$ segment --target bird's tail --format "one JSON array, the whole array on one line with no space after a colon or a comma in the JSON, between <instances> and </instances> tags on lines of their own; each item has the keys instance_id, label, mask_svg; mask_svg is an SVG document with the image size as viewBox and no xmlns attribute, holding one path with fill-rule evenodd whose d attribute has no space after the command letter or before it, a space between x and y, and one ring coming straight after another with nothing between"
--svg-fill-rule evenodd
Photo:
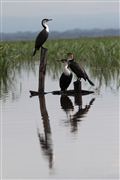
<instances>
[{"instance_id":1,"label":"bird's tail","mask_svg":"<svg viewBox=\"0 0 120 180\"><path fill-rule=\"evenodd\" d=\"M35 48L32 55L33 57L36 53L36 49Z\"/></svg>"},{"instance_id":2,"label":"bird's tail","mask_svg":"<svg viewBox=\"0 0 120 180\"><path fill-rule=\"evenodd\" d=\"M93 86L94 86L94 83L88 78L87 77L88 82Z\"/></svg>"}]
</instances>

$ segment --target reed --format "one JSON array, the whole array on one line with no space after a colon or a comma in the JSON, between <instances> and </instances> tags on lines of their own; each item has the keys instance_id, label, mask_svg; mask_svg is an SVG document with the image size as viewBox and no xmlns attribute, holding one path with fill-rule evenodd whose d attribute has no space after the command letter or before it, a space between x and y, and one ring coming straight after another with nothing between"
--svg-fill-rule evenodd
<instances>
[{"instance_id":1,"label":"reed","mask_svg":"<svg viewBox=\"0 0 120 180\"><path fill-rule=\"evenodd\" d=\"M106 85L112 80L117 79L119 85L120 83L119 77L120 71L120 55L119 57L120 51L120 41L119 37L110 37L104 38L89 38L71 39L65 40L67 39L57 40L49 40L43 45L49 49L48 54L47 67L47 71L54 79L58 77L61 72L61 65L58 60L62 59L60 58L65 58L67 53L72 51L75 55L76 60L81 63L84 67L89 69L89 72L91 76L95 79L97 78L100 82L102 80L101 79L105 81ZM32 69L35 73L35 63L39 62L39 53L41 52L37 52L36 56L32 59L32 53L34 46L34 41L18 41L14 42L0 42L0 87L8 87L6 86L13 84L10 82L14 82L16 74L21 73L21 70L25 69L26 70L30 70Z\"/></svg>"}]
</instances>

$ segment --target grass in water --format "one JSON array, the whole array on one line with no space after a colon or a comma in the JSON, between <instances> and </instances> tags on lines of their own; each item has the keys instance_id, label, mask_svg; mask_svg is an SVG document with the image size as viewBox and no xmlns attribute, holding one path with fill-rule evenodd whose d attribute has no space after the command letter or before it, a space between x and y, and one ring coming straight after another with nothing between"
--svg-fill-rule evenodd
<instances>
[{"instance_id":1,"label":"grass in water","mask_svg":"<svg viewBox=\"0 0 120 180\"><path fill-rule=\"evenodd\" d=\"M120 71L120 48L119 37L104 37L102 38L82 38L78 39L48 40L44 46L48 48L47 67L47 71L53 78L57 78L61 72L61 67L62 65L58 62L61 58L65 58L67 53L70 52L74 53L76 61L80 62L84 67L89 69L89 72L93 79L97 79L102 82L103 80L106 85L112 80L116 79L119 87L120 83L119 77ZM35 71L35 62L39 61L40 51L37 52L36 56L32 58L32 54L34 46L34 41L16 41L12 42L0 42L0 90L1 88L7 91L7 88L12 85L15 80L15 76L19 73L24 69L31 70Z\"/></svg>"}]
</instances>

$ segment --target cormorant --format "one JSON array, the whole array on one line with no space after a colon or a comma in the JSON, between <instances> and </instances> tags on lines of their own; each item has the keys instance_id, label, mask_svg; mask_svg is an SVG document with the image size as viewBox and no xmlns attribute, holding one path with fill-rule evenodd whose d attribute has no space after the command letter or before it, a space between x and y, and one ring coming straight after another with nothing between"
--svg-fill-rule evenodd
<instances>
[{"instance_id":1,"label":"cormorant","mask_svg":"<svg viewBox=\"0 0 120 180\"><path fill-rule=\"evenodd\" d=\"M94 84L89 78L83 67L76 62L75 62L73 53L68 53L67 55L68 67L70 67L70 68L76 75L78 79L79 79L83 78L86 82L86 79L93 87L94 85Z\"/></svg>"},{"instance_id":2,"label":"cormorant","mask_svg":"<svg viewBox=\"0 0 120 180\"><path fill-rule=\"evenodd\" d=\"M62 73L60 78L59 83L61 90L61 91L65 91L69 86L72 80L72 74L70 70L68 68L68 64L67 60L63 59L60 61L64 63L64 69L63 73Z\"/></svg>"},{"instance_id":3,"label":"cormorant","mask_svg":"<svg viewBox=\"0 0 120 180\"><path fill-rule=\"evenodd\" d=\"M46 25L47 22L53 20L51 19L43 19L41 23L44 28L37 36L35 42L35 46L33 54L33 56L37 53L35 52L41 48L39 47L43 47L42 46L47 39L48 37L49 32L49 28L47 24Z\"/></svg>"}]
</instances>

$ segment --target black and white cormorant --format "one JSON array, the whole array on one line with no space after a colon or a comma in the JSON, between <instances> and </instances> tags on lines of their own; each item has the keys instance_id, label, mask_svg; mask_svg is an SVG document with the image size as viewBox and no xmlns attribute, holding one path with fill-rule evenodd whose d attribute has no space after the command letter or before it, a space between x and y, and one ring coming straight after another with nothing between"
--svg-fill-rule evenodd
<instances>
[{"instance_id":1,"label":"black and white cormorant","mask_svg":"<svg viewBox=\"0 0 120 180\"><path fill-rule=\"evenodd\" d=\"M51 19L43 19L41 23L44 28L37 36L35 42L35 46L33 54L33 56L37 53L35 52L41 48L39 47L43 47L42 46L47 39L49 34L49 28L47 24L46 25L47 22L53 20Z\"/></svg>"},{"instance_id":2,"label":"black and white cormorant","mask_svg":"<svg viewBox=\"0 0 120 180\"><path fill-rule=\"evenodd\" d=\"M68 53L67 56L68 65L72 71L76 74L77 78L79 79L83 78L86 82L86 79L93 87L94 85L94 84L89 78L87 74L82 66L76 62L75 61L73 53Z\"/></svg>"},{"instance_id":3,"label":"black and white cormorant","mask_svg":"<svg viewBox=\"0 0 120 180\"><path fill-rule=\"evenodd\" d=\"M73 76L71 72L68 67L68 63L67 60L63 59L62 58L61 62L64 63L64 68L63 73L62 73L60 78L59 83L61 90L62 91L68 90L67 89L69 86L72 80L72 76Z\"/></svg>"}]
</instances>

